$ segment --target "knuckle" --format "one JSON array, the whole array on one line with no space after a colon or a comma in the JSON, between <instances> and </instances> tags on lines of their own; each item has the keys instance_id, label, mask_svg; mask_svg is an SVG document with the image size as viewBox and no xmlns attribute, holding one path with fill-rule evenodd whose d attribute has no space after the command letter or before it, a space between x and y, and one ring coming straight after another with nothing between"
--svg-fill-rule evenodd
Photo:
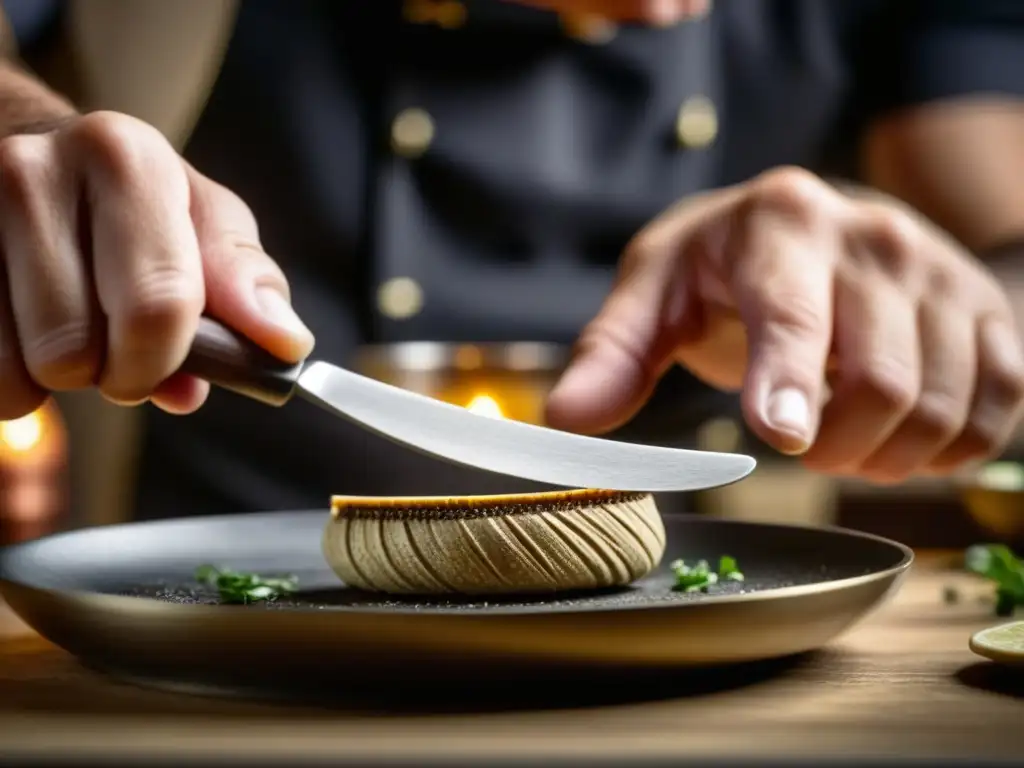
<instances>
[{"instance_id":1,"label":"knuckle","mask_svg":"<svg viewBox=\"0 0 1024 768\"><path fill-rule=\"evenodd\" d=\"M959 434L964 427L968 416L966 406L950 394L934 392L922 394L914 404L906 419L908 423L913 425L915 432L934 442L947 442Z\"/></svg>"},{"instance_id":2,"label":"knuckle","mask_svg":"<svg viewBox=\"0 0 1024 768\"><path fill-rule=\"evenodd\" d=\"M258 222L250 206L237 194L227 187L197 173L192 172L192 213L198 229L218 235L224 240L225 230L230 229L232 237L258 243L260 238ZM226 227L224 222L230 222L230 226ZM216 240L217 236L209 239Z\"/></svg>"},{"instance_id":3,"label":"knuckle","mask_svg":"<svg viewBox=\"0 0 1024 768\"><path fill-rule=\"evenodd\" d=\"M575 351L579 353L601 347L613 349L626 358L635 362L640 363L646 359L643 353L645 348L644 341L640 338L632 327L608 321L603 318L596 318L584 327L575 344Z\"/></svg>"},{"instance_id":4,"label":"knuckle","mask_svg":"<svg viewBox=\"0 0 1024 768\"><path fill-rule=\"evenodd\" d=\"M78 120L70 131L70 137L87 164L115 182L123 184L131 183L147 174L154 153L163 149L166 143L156 129L135 118L115 112L99 111L84 116Z\"/></svg>"},{"instance_id":5,"label":"knuckle","mask_svg":"<svg viewBox=\"0 0 1024 768\"><path fill-rule=\"evenodd\" d=\"M121 308L119 320L129 343L147 345L175 337L188 327L201 312L205 302L205 297L202 282L184 270L171 266L150 270L134 283L131 295Z\"/></svg>"},{"instance_id":6,"label":"knuckle","mask_svg":"<svg viewBox=\"0 0 1024 768\"><path fill-rule=\"evenodd\" d=\"M276 272L280 272L278 266L264 250L258 239L245 233L233 230L223 231L214 246L222 253L224 258L234 267L241 268L254 261L260 262L261 266L266 265Z\"/></svg>"},{"instance_id":7,"label":"knuckle","mask_svg":"<svg viewBox=\"0 0 1024 768\"><path fill-rule=\"evenodd\" d=\"M972 459L991 456L1000 452L1012 435L1020 418L1024 401L1024 376L1006 369L997 373L989 368L978 383L976 398L970 417L957 441L958 453Z\"/></svg>"},{"instance_id":8,"label":"knuckle","mask_svg":"<svg viewBox=\"0 0 1024 768\"><path fill-rule=\"evenodd\" d=\"M992 424L986 420L977 420L971 419L956 442L957 455L961 458L961 463L992 456L1000 452L1008 437L1003 429L994 428Z\"/></svg>"},{"instance_id":9,"label":"knuckle","mask_svg":"<svg viewBox=\"0 0 1024 768\"><path fill-rule=\"evenodd\" d=\"M986 400L992 403L997 407L1008 410L1016 409L1024 400L1024 371L1004 365L990 365L984 376L984 380L979 388Z\"/></svg>"},{"instance_id":10,"label":"knuckle","mask_svg":"<svg viewBox=\"0 0 1024 768\"><path fill-rule=\"evenodd\" d=\"M955 304L964 292L962 277L955 274L950 270L941 265L932 265L925 274L925 288L930 301L943 300Z\"/></svg>"},{"instance_id":11,"label":"knuckle","mask_svg":"<svg viewBox=\"0 0 1024 768\"><path fill-rule=\"evenodd\" d=\"M764 316L764 321L779 329L803 334L819 332L827 328L829 321L822 303L807 293L798 291L768 290L761 295L760 302Z\"/></svg>"},{"instance_id":12,"label":"knuckle","mask_svg":"<svg viewBox=\"0 0 1024 768\"><path fill-rule=\"evenodd\" d=\"M914 408L919 394L919 386L904 366L878 361L866 365L853 377L849 386L857 395L892 412L907 414Z\"/></svg>"},{"instance_id":13,"label":"knuckle","mask_svg":"<svg viewBox=\"0 0 1024 768\"><path fill-rule=\"evenodd\" d=\"M49 154L47 150L47 139L39 136L12 136L0 142L0 178L6 205L24 209L31 198L39 193L39 186L49 171Z\"/></svg>"},{"instance_id":14,"label":"knuckle","mask_svg":"<svg viewBox=\"0 0 1024 768\"><path fill-rule=\"evenodd\" d=\"M909 212L894 206L887 206L876 209L871 226L873 239L877 248L885 255L895 258L903 258L918 251L923 233L919 224Z\"/></svg>"},{"instance_id":15,"label":"knuckle","mask_svg":"<svg viewBox=\"0 0 1024 768\"><path fill-rule=\"evenodd\" d=\"M23 341L24 359L26 368L34 381L47 390L59 391L83 388L92 384L98 371L99 359L98 345L94 343L92 329L88 320L67 320Z\"/></svg>"},{"instance_id":16,"label":"knuckle","mask_svg":"<svg viewBox=\"0 0 1024 768\"><path fill-rule=\"evenodd\" d=\"M287 298L291 294L288 281L277 262L265 251L257 239L245 233L236 231L225 231L220 234L216 241L204 248L204 258L213 260L216 267L209 278L214 281L233 280L242 274L248 280L275 287L282 291Z\"/></svg>"},{"instance_id":17,"label":"knuckle","mask_svg":"<svg viewBox=\"0 0 1024 768\"><path fill-rule=\"evenodd\" d=\"M885 206L878 206L871 215L866 234L862 231L859 235L866 240L871 261L885 273L899 279L907 279L914 275L920 275L923 265L921 258L921 244L923 233L919 224L909 213L897 207ZM925 282L932 280L942 280L947 276L944 269L930 269L924 277Z\"/></svg>"},{"instance_id":18,"label":"knuckle","mask_svg":"<svg viewBox=\"0 0 1024 768\"><path fill-rule=\"evenodd\" d=\"M802 220L814 219L821 210L831 188L825 182L811 172L799 167L782 167L768 171L758 178L753 187L752 204L759 208L766 208Z\"/></svg>"},{"instance_id":19,"label":"knuckle","mask_svg":"<svg viewBox=\"0 0 1024 768\"><path fill-rule=\"evenodd\" d=\"M657 250L657 246L652 235L643 232L630 239L623 251L619 263L618 273L620 278L633 272L639 267L649 261Z\"/></svg>"},{"instance_id":20,"label":"knuckle","mask_svg":"<svg viewBox=\"0 0 1024 768\"><path fill-rule=\"evenodd\" d=\"M190 340L189 336L204 306L204 292L202 282L191 277L181 270L169 266L153 270L134 282L130 297L121 303L111 317L112 329L109 352L99 383L101 393L114 402L125 404L140 403L153 394L154 389L172 373L179 362L176 357Z\"/></svg>"}]
</instances>

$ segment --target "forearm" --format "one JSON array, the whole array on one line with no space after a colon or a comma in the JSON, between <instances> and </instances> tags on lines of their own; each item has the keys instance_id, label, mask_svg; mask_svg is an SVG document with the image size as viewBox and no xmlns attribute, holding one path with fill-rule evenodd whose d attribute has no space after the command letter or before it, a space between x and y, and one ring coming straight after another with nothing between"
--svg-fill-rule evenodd
<instances>
[{"instance_id":1,"label":"forearm","mask_svg":"<svg viewBox=\"0 0 1024 768\"><path fill-rule=\"evenodd\" d=\"M34 132L44 127L67 118L75 114L75 110L71 103L49 88L45 84L10 61L0 61L0 138L18 133Z\"/></svg>"},{"instance_id":2,"label":"forearm","mask_svg":"<svg viewBox=\"0 0 1024 768\"><path fill-rule=\"evenodd\" d=\"M876 187L905 200L975 253L981 254L1011 241L1024 239L1024 104L1017 99L958 99L908 110L876 123L864 142L864 169L867 180Z\"/></svg>"}]
</instances>

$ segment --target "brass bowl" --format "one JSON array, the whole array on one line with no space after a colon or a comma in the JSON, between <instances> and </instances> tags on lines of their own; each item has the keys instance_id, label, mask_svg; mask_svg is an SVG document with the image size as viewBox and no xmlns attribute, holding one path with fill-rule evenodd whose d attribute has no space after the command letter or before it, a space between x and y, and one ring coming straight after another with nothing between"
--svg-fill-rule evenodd
<instances>
[{"instance_id":1,"label":"brass bowl","mask_svg":"<svg viewBox=\"0 0 1024 768\"><path fill-rule=\"evenodd\" d=\"M358 350L352 363L354 370L375 379L420 394L485 413L534 424L542 424L546 397L569 362L570 350L564 345L542 342L455 343L418 341L364 346Z\"/></svg>"},{"instance_id":2,"label":"brass bowl","mask_svg":"<svg viewBox=\"0 0 1024 768\"><path fill-rule=\"evenodd\" d=\"M1024 464L1007 461L999 461L987 464L971 475L958 482L960 495L970 516L977 524L998 541L1015 546L1024 545Z\"/></svg>"}]
</instances>

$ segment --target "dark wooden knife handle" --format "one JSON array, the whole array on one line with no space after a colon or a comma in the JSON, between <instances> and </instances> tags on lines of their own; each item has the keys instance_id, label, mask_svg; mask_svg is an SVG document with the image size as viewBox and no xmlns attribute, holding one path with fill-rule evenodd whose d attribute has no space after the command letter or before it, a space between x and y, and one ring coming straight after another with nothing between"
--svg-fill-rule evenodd
<instances>
[{"instance_id":1,"label":"dark wooden knife handle","mask_svg":"<svg viewBox=\"0 0 1024 768\"><path fill-rule=\"evenodd\" d=\"M291 398L303 365L284 362L270 354L246 338L211 318L202 317L188 356L180 370L217 386L273 406L283 405Z\"/></svg>"}]
</instances>

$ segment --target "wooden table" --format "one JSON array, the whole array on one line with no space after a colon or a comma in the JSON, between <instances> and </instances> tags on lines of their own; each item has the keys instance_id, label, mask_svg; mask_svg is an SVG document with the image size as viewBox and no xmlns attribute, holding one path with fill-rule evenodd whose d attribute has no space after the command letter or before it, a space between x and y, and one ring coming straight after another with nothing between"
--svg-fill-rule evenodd
<instances>
[{"instance_id":1,"label":"wooden table","mask_svg":"<svg viewBox=\"0 0 1024 768\"><path fill-rule=\"evenodd\" d=\"M604 706L561 709L542 708L448 714L370 711L355 705L330 709L199 698L146 690L104 679L79 667L73 659L26 630L8 613L0 615L0 759L16 756L94 762L101 757L180 764L194 758L291 765L443 760L565 758L591 764L614 758L630 764L670 757L706 765L721 761L805 758L817 764L832 758L922 758L930 762L976 758L1019 763L1024 756L1024 681L973 656L966 645L971 632L996 621L982 600L988 586L945 570L949 555L921 557L897 598L822 652L741 685L719 689L661 691L652 701L622 701ZM942 592L951 584L961 589L959 602L948 605Z\"/></svg>"}]
</instances>

